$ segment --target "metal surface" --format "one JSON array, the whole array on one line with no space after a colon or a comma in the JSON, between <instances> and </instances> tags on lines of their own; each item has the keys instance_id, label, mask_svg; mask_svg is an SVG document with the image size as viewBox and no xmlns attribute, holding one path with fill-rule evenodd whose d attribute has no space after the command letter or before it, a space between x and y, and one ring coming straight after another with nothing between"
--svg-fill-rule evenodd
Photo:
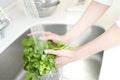
<instances>
[{"instance_id":1,"label":"metal surface","mask_svg":"<svg viewBox=\"0 0 120 80\"><path fill-rule=\"evenodd\" d=\"M53 12L54 14L54 12L58 6L60 2L59 0L22 0L22 3L25 5L23 6L27 15L31 17L37 17L35 18L44 17L50 16Z\"/></svg>"},{"instance_id":2,"label":"metal surface","mask_svg":"<svg viewBox=\"0 0 120 80\"><path fill-rule=\"evenodd\" d=\"M23 63L22 57L23 53L23 47L21 45L21 41L24 37L28 37L26 35L31 31L29 30L27 31L21 36L12 44L0 55L0 80L25 80L25 74L26 74L24 70L22 69ZM98 80L100 70L102 61L102 53L104 52L99 53L101 54L94 55L90 58L84 61L86 65L85 64L84 69L80 67L84 73L78 75L80 76L87 76L87 79L86 78L86 77L83 79L82 80L88 80L91 76L92 78L92 80ZM58 25L60 24L47 24L43 26L46 31L51 31L55 33L60 34L60 35L65 33L67 29L67 25L62 24ZM105 29L103 29L99 27L93 26L95 27L90 29L93 29L87 32L87 33L91 35L89 37L85 35L83 35L87 37L83 39L85 41L80 43L84 43L98 36L105 31L103 30ZM65 69L63 71L63 77L67 79L64 80L71 80L66 78L69 76L66 75L64 71ZM67 71L72 74L73 72ZM80 64L80 66L83 66L83 64ZM89 77L86 75L90 74ZM86 71L86 69L88 70L90 71ZM82 71L78 71L76 72L80 72ZM70 75L69 77L71 77ZM73 80L75 80L74 78Z\"/></svg>"},{"instance_id":3,"label":"metal surface","mask_svg":"<svg viewBox=\"0 0 120 80\"><path fill-rule=\"evenodd\" d=\"M60 2L59 1L53 2L49 2L41 3L40 0L35 0L36 7L38 11L39 15L39 17L43 17L50 16L53 12L54 14L54 12L57 8Z\"/></svg>"},{"instance_id":4,"label":"metal surface","mask_svg":"<svg viewBox=\"0 0 120 80\"><path fill-rule=\"evenodd\" d=\"M42 8L47 8L58 5L60 2L59 0L54 1L50 0L51 1L43 0L41 3L41 0L35 0L35 3L37 7Z\"/></svg>"}]
</instances>

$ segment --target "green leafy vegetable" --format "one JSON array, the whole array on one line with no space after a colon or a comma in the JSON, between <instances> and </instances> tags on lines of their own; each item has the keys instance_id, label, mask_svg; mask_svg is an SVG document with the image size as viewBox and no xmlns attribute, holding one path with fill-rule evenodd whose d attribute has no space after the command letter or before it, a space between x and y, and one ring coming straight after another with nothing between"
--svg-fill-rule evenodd
<instances>
[{"instance_id":1,"label":"green leafy vegetable","mask_svg":"<svg viewBox=\"0 0 120 80\"><path fill-rule=\"evenodd\" d=\"M25 71L26 70L27 71L26 80L35 80L33 79L39 80L39 77L45 74L47 74L53 70L54 69L56 69L57 72L57 69L55 63L56 56L52 54L42 54L44 53L44 49L52 49L56 50L65 49L71 49L71 48L67 46L69 45L64 45L61 43L56 44L50 41L45 42L41 41L38 43L39 45L40 46L36 47L32 37L28 37L30 38L25 38L22 40L22 44L24 48L24 52L23 57L24 63L23 67ZM44 44L44 48L42 47Z\"/></svg>"}]
</instances>

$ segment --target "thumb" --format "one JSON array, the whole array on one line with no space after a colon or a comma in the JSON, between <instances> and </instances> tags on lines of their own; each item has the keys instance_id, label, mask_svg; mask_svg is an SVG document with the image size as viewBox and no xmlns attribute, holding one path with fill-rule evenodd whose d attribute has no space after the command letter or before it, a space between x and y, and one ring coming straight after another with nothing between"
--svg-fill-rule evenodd
<instances>
[{"instance_id":1,"label":"thumb","mask_svg":"<svg viewBox=\"0 0 120 80\"><path fill-rule=\"evenodd\" d=\"M59 51L49 49L45 50L45 53L48 54L53 54L59 56L58 52Z\"/></svg>"},{"instance_id":2,"label":"thumb","mask_svg":"<svg viewBox=\"0 0 120 80\"><path fill-rule=\"evenodd\" d=\"M53 50L49 49L44 51L46 52L44 53L49 54L54 54L54 55L62 57L63 55L63 57L67 57L71 58L71 55L69 50Z\"/></svg>"}]
</instances>

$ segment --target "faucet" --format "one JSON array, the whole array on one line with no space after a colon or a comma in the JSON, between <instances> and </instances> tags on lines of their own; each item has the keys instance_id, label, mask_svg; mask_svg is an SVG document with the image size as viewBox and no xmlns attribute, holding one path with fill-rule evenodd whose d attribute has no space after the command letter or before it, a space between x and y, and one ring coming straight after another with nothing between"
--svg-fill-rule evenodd
<instances>
[{"instance_id":1,"label":"faucet","mask_svg":"<svg viewBox=\"0 0 120 80\"><path fill-rule=\"evenodd\" d=\"M4 38L4 28L9 25L10 21L7 19L3 19L5 20L0 20L0 39Z\"/></svg>"},{"instance_id":2,"label":"faucet","mask_svg":"<svg viewBox=\"0 0 120 80\"><path fill-rule=\"evenodd\" d=\"M0 41L3 37L4 39L4 28L9 25L10 21L10 20L5 14L2 9L1 7L0 10Z\"/></svg>"},{"instance_id":3,"label":"faucet","mask_svg":"<svg viewBox=\"0 0 120 80\"><path fill-rule=\"evenodd\" d=\"M0 24L0 39L2 39L4 37L3 32L3 28Z\"/></svg>"},{"instance_id":4,"label":"faucet","mask_svg":"<svg viewBox=\"0 0 120 80\"><path fill-rule=\"evenodd\" d=\"M78 0L77 3L77 5L84 5L86 1L87 0Z\"/></svg>"}]
</instances>

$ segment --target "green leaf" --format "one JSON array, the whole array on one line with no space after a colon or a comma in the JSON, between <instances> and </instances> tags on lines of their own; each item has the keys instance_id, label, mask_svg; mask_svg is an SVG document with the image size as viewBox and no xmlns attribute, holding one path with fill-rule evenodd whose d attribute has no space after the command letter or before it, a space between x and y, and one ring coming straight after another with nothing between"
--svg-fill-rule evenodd
<instances>
[{"instance_id":1,"label":"green leaf","mask_svg":"<svg viewBox=\"0 0 120 80\"><path fill-rule=\"evenodd\" d=\"M24 70L26 70L27 71L26 80L39 80L39 76L40 77L45 74L49 74L49 72L51 72L54 68L57 72L58 70L55 64L56 56L52 54L48 54L44 55L43 53L45 49L52 49L57 50L66 49L70 49L72 48L67 45L63 44L60 42L58 44L51 42L53 41L48 41L44 42L46 41L41 41L37 43L39 45L37 46L36 47L34 41L32 37L28 37L30 38L24 38L21 43L22 43L22 44L24 48L23 60L24 62L23 66Z\"/></svg>"}]
</instances>

